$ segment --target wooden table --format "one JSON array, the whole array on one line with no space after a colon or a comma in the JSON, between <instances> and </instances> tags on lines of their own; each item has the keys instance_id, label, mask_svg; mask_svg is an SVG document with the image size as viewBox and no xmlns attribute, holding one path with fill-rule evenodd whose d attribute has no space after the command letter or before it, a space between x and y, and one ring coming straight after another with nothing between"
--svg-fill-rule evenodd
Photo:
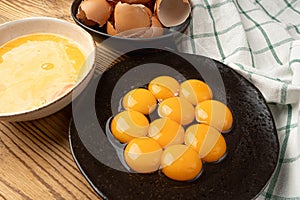
<instances>
[{"instance_id":1,"label":"wooden table","mask_svg":"<svg viewBox=\"0 0 300 200\"><path fill-rule=\"evenodd\" d=\"M57 113L45 118L37 120L24 122L0 122L0 199L16 200L19 199L73 199L98 199L100 198L92 189L79 171L71 155L68 138L68 127L72 112L71 105L70 105ZM70 11L72 0L0 0L0 24L13 20L33 16L48 16L63 19L74 23L71 16ZM98 53L96 66L98 72L104 70L109 64L104 61L111 54L109 50L101 48L101 53ZM98 42L96 51L100 51L100 46Z\"/></svg>"}]
</instances>

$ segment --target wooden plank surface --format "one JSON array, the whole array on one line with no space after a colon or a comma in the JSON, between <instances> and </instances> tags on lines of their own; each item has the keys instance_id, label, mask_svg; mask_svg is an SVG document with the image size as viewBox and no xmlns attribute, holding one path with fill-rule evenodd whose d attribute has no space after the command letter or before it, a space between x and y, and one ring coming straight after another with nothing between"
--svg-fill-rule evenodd
<instances>
[{"instance_id":1,"label":"wooden plank surface","mask_svg":"<svg viewBox=\"0 0 300 200\"><path fill-rule=\"evenodd\" d=\"M71 111L69 106L62 111L43 119L27 122L10 123L1 121L0 132L0 194L5 199L91 199L96 198L95 194L90 188L76 167L70 153L68 139L68 123Z\"/></svg>"},{"instance_id":2,"label":"wooden plank surface","mask_svg":"<svg viewBox=\"0 0 300 200\"><path fill-rule=\"evenodd\" d=\"M25 122L0 122L0 199L6 199L10 200L25 199L100 199L92 189L79 171L71 155L68 140L68 126L71 115L71 104L65 108L52 116L37 120ZM74 23L70 14L71 0L0 0L0 24L12 20L33 16L48 16L63 19ZM111 64L107 59L113 55L109 50L101 47L97 42L97 73L102 72L105 68Z\"/></svg>"}]
</instances>

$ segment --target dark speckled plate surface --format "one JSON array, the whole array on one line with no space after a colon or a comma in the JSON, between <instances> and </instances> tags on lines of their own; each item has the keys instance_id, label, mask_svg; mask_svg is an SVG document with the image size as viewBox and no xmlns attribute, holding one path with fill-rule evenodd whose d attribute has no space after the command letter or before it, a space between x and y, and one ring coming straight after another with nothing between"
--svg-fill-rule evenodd
<instances>
[{"instance_id":1,"label":"dark speckled plate surface","mask_svg":"<svg viewBox=\"0 0 300 200\"><path fill-rule=\"evenodd\" d=\"M278 159L279 145L276 130L272 116L261 93L250 83L244 78L225 65L207 58L199 56L160 51L160 52L142 55L139 50L139 57L131 57L114 65L100 76L95 78L87 89L73 103L73 119L70 125L70 146L75 161L84 176L99 195L104 198L113 199L231 199L251 199L257 196L267 184L275 169ZM137 174L115 169L122 168L116 153L107 139L105 132L105 126L107 121L118 108L120 98L133 87L138 87L157 75L171 75L180 80L195 78L202 80L207 78L214 94L214 99L225 101L232 111L234 120L234 126L230 133L223 134L227 143L228 153L224 160L215 164L205 164L203 173L195 182L178 182L170 180L159 173L147 174ZM224 84L224 92L219 83L215 83L220 78ZM215 76L215 69L219 70L220 77ZM129 72L136 75L126 77ZM118 87L117 94L113 91Z\"/></svg>"}]
</instances>

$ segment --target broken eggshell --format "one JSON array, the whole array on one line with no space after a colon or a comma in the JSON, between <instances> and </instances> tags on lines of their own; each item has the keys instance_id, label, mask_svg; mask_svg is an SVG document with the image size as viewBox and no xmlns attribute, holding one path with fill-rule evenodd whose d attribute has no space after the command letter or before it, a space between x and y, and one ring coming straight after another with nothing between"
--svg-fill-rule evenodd
<instances>
[{"instance_id":1,"label":"broken eggshell","mask_svg":"<svg viewBox=\"0 0 300 200\"><path fill-rule=\"evenodd\" d=\"M160 36L163 35L163 31L164 31L163 27L159 20L158 20L156 16L152 16L151 21L151 27L147 30L146 31L141 37L147 38Z\"/></svg>"},{"instance_id":2,"label":"broken eggshell","mask_svg":"<svg viewBox=\"0 0 300 200\"><path fill-rule=\"evenodd\" d=\"M189 17L191 9L188 0L111 0L82 0L77 8L77 13L76 17L84 24L88 26L95 26L93 25L105 26L107 34L130 38L146 38L164 35L164 27L168 28L182 24ZM122 2L129 2L149 2L145 4L137 3L130 4ZM154 16L150 9L151 7L154 12ZM153 5L149 7L150 3Z\"/></svg>"},{"instance_id":3,"label":"broken eggshell","mask_svg":"<svg viewBox=\"0 0 300 200\"><path fill-rule=\"evenodd\" d=\"M130 4L118 2L115 7L114 14L114 25L110 22L107 23L107 33L111 35L117 35L121 37L134 38L142 38L158 36L163 34L162 26L157 18L153 16L151 10L147 7L142 4Z\"/></svg>"},{"instance_id":4,"label":"broken eggshell","mask_svg":"<svg viewBox=\"0 0 300 200\"><path fill-rule=\"evenodd\" d=\"M86 15L84 11L83 12L80 6L78 9L78 11L76 17L84 24L88 26L93 26L97 24L97 23L91 20L87 19Z\"/></svg>"},{"instance_id":5,"label":"broken eggshell","mask_svg":"<svg viewBox=\"0 0 300 200\"><path fill-rule=\"evenodd\" d=\"M134 29L142 28L146 28L151 26L151 20L152 14L151 10L142 4L130 4L118 2L115 7L114 14L115 26L114 26L118 33Z\"/></svg>"},{"instance_id":6,"label":"broken eggshell","mask_svg":"<svg viewBox=\"0 0 300 200\"><path fill-rule=\"evenodd\" d=\"M166 27L170 27L179 25L186 21L189 16L191 12L191 8L190 4L188 0L157 0L155 4L155 12L158 18L162 24Z\"/></svg>"},{"instance_id":7,"label":"broken eggshell","mask_svg":"<svg viewBox=\"0 0 300 200\"><path fill-rule=\"evenodd\" d=\"M113 7L105 0L83 0L79 6L78 11L77 18L81 21L87 25L92 25L99 24L99 26L103 26L106 23L110 16L113 11Z\"/></svg>"},{"instance_id":8,"label":"broken eggshell","mask_svg":"<svg viewBox=\"0 0 300 200\"><path fill-rule=\"evenodd\" d=\"M109 35L113 35L113 36L117 34L117 32L114 27L112 23L109 21L108 20L106 27L106 31Z\"/></svg>"}]
</instances>

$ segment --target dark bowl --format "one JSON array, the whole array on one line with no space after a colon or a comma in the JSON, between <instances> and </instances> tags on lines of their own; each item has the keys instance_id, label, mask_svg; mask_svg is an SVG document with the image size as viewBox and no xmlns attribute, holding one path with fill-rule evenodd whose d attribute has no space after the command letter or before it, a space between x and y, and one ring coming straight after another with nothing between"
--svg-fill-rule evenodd
<instances>
[{"instance_id":1,"label":"dark bowl","mask_svg":"<svg viewBox=\"0 0 300 200\"><path fill-rule=\"evenodd\" d=\"M278 162L279 152L279 143L273 117L264 98L258 89L243 77L230 68L221 63L205 57L165 51L137 57L131 57L117 63L100 75L95 77L92 83L82 95L73 102L73 119L70 125L70 145L74 159L80 170L91 185L102 198L115 199L205 199L214 200L218 199L239 200L246 200L255 198L265 187L272 175ZM232 130L228 133L223 134L227 144L227 156L219 163L205 163L202 175L196 180L192 182L181 182L170 180L160 173L145 174L131 173L123 169L118 153L109 139L106 129L110 118L117 113L120 108L120 102L125 93L133 88L142 86L150 80L160 75L170 75L181 81L193 78L205 81L212 89L215 99L226 103L232 111L234 122ZM223 84L218 83L219 79Z\"/></svg>"},{"instance_id":2,"label":"dark bowl","mask_svg":"<svg viewBox=\"0 0 300 200\"><path fill-rule=\"evenodd\" d=\"M176 49L174 41L176 37L180 36L187 28L191 20L191 16L183 23L181 25L169 28L164 28L164 34L161 36L150 38L126 38L117 36L113 36L106 33L106 24L102 27L97 26L88 26L82 23L76 16L79 6L82 0L74 0L71 7L71 14L74 21L80 26L86 30L94 36L98 37L102 40L105 40L105 45L114 49L121 51L128 51L128 49L157 48L169 48Z\"/></svg>"}]
</instances>

